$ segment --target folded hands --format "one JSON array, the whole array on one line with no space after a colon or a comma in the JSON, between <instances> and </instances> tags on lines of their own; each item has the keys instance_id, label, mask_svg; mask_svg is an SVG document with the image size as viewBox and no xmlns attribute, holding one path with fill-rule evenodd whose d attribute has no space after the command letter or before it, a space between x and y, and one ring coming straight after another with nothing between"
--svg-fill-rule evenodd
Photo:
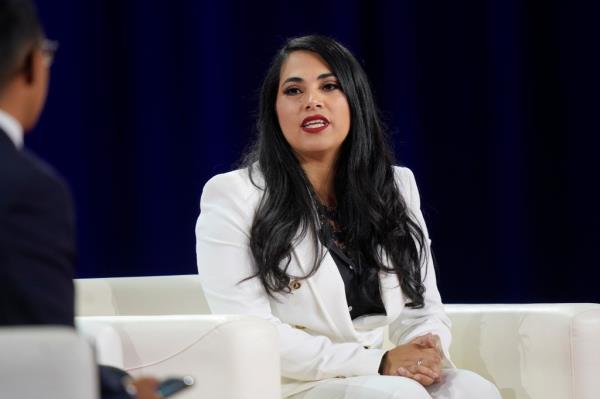
<instances>
[{"instance_id":1,"label":"folded hands","mask_svg":"<svg viewBox=\"0 0 600 399\"><path fill-rule=\"evenodd\" d=\"M430 333L416 338L406 344L400 345L387 352L383 368L383 375L396 375L414 379L423 385L428 386L440 381L441 377L441 368L443 357L441 350L440 340L438 336Z\"/></svg>"}]
</instances>

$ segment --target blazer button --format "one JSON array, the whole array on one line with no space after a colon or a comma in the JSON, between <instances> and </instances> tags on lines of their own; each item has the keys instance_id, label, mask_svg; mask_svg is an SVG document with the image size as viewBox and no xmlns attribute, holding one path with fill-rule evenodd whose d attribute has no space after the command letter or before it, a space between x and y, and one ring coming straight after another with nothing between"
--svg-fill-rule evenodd
<instances>
[{"instance_id":1,"label":"blazer button","mask_svg":"<svg viewBox=\"0 0 600 399\"><path fill-rule=\"evenodd\" d=\"M295 279L291 279L288 285L292 290L296 290L300 288L301 287L301 283L297 280Z\"/></svg>"}]
</instances>

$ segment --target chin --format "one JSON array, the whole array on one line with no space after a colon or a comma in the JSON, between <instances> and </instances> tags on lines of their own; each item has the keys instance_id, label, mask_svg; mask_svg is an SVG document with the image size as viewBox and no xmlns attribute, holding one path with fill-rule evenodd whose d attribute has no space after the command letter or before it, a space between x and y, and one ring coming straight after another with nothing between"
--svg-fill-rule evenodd
<instances>
[{"instance_id":1,"label":"chin","mask_svg":"<svg viewBox=\"0 0 600 399\"><path fill-rule=\"evenodd\" d=\"M326 157L333 154L334 155L339 152L339 147L325 147L309 146L311 147L306 147L295 150L296 153L300 155L300 157L313 158L313 159Z\"/></svg>"}]
</instances>

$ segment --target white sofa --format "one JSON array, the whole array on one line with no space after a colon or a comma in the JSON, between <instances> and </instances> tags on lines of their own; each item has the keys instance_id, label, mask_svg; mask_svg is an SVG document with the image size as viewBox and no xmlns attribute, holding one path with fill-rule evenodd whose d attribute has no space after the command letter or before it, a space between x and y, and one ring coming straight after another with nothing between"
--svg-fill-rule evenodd
<instances>
[{"instance_id":1,"label":"white sofa","mask_svg":"<svg viewBox=\"0 0 600 399\"><path fill-rule=\"evenodd\" d=\"M192 374L201 383L182 398L268 399L279 395L277 352L277 339L272 328L261 320L236 316L208 316L209 311L197 275L176 276L86 279L76 281L78 325L96 340L99 358L107 363L123 367L134 374L154 374L158 376ZM474 370L495 383L500 389L504 399L600 399L600 304L512 304L508 305L447 305L447 310L452 320L454 341L451 350L452 357L457 366ZM235 343L233 350L227 342Z\"/></svg>"}]
</instances>

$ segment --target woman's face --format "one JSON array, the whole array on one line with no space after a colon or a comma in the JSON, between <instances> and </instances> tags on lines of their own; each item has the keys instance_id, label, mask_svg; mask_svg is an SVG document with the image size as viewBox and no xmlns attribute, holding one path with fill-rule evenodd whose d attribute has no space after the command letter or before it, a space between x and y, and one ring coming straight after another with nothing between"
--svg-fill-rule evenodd
<instances>
[{"instance_id":1,"label":"woman's face","mask_svg":"<svg viewBox=\"0 0 600 399\"><path fill-rule=\"evenodd\" d=\"M339 85L337 78L332 72L330 68L318 54L307 51L295 51L290 53L281 68L276 104L276 110L280 127L287 141L300 158L318 158L336 156L350 129L350 108L346 97Z\"/></svg>"}]
</instances>

